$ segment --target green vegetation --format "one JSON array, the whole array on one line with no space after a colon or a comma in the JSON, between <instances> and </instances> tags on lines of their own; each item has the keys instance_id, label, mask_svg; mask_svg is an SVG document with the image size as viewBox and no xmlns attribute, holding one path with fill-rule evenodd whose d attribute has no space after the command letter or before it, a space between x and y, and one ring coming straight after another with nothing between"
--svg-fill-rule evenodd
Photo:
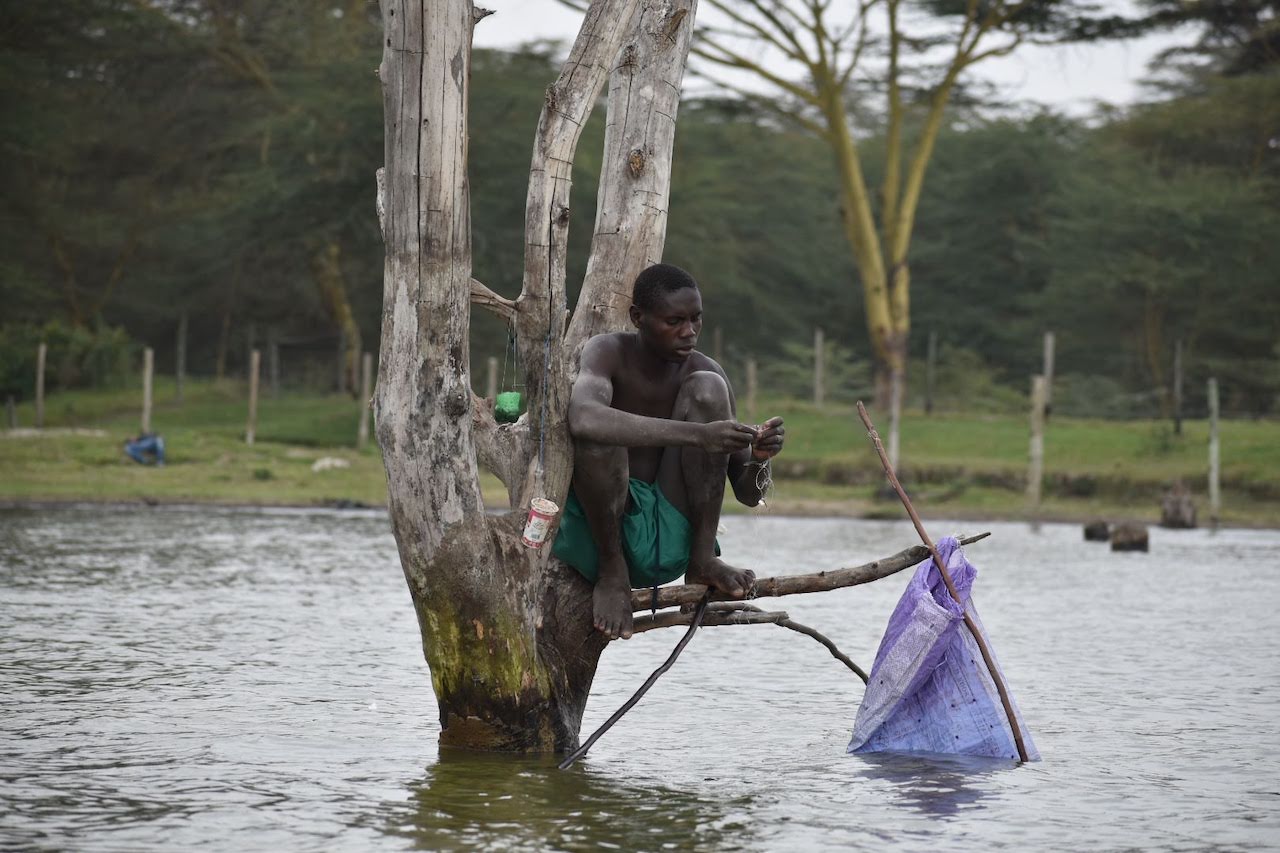
<instances>
[{"instance_id":1,"label":"green vegetation","mask_svg":"<svg viewBox=\"0 0 1280 853\"><path fill-rule=\"evenodd\" d=\"M0 432L0 501L74 500L196 502L280 505L384 504L384 475L376 447L354 449L359 405L348 396L287 394L261 402L256 444L250 448L242 442L247 408L242 383L203 381L187 384L184 404L175 403L172 383L158 383L153 425L166 439L169 463L163 468L137 465L123 455L121 443L137 431L141 399L138 391L78 391L54 395L47 401L45 434ZM1165 423L1053 418L1046 434L1046 517L1081 519L1094 516L1155 519L1160 492L1179 477L1195 491L1203 515L1207 424L1188 420L1180 437ZM904 476L923 513L936 517L1020 517L1026 513L1023 490L1027 440L1026 418L1013 415L924 414L909 410L903 424ZM882 481L878 462L851 407L833 404L820 411L790 399L765 399L758 414L782 414L788 421L788 447L778 462L772 512L900 517L896 503L876 501ZM1227 421L1221 424L1225 522L1272 525L1280 515L1280 424L1269 421ZM482 480L486 503L499 507L507 500L502 485L488 475ZM32 424L33 408L26 404L18 409L20 424ZM312 468L322 458L341 460L345 467Z\"/></svg>"},{"instance_id":2,"label":"green vegetation","mask_svg":"<svg viewBox=\"0 0 1280 853\"><path fill-rule=\"evenodd\" d=\"M69 0L60 4L13 4L13 25L0 32L0 87L8 103L0 236L0 393L30 400L34 339L50 340L50 389L100 383L116 370L119 342L85 330L125 330L134 366L144 344L154 347L159 371L172 372L180 316L189 319L188 368L197 375L242 376L249 348L279 343L283 380L295 390L333 380L338 341L375 353L381 326L383 251L372 203L374 173L383 160L381 90L374 75L383 47L377 4L182 1L168 4ZM1078 118L984 100L975 88L956 93L941 125L911 234L908 405L919 406L927 333L936 331L947 362L987 376L989 392L963 395L961 408L1019 413L1029 374L1039 369L1041 333L1056 332L1059 415L1151 418L1169 413L1174 348L1182 341L1187 412L1203 418L1205 378L1218 378L1225 412L1235 417L1273 414L1280 406L1280 292L1272 273L1280 264L1280 80L1269 45L1271 14L1252 3L1196 4L1151 0L1135 7L1138 18L1062 19L1069 10L1098 4L1034 3L1038 14L1008 23L1084 38L1119 37L1183 24L1188 45L1149 103ZM693 99L681 105L664 260L687 267L702 283L708 323L721 331L726 367L735 379L748 355L760 363L762 389L803 398L814 326L822 326L844 384L831 397L869 396L873 358L857 271L846 239L838 168L824 139L778 112L820 118L814 109L785 100ZM530 145L547 84L556 77L562 46L534 44L513 52L478 51L473 58L470 149L475 277L503 296L519 293ZM932 77L909 76L897 125L878 88L856 74L845 93L867 187L893 185L894 153L924 135ZM603 141L603 113L598 110L584 131L575 164L568 276L572 292L585 270ZM505 354L503 324L477 310L471 330L472 364ZM939 25L965 4L930 2L919 8Z\"/></svg>"}]
</instances>

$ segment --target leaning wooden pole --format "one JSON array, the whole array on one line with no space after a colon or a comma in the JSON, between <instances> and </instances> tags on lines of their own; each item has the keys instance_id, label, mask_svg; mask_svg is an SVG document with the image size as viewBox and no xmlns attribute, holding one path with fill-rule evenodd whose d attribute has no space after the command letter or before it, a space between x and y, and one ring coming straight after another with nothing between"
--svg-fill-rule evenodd
<instances>
[{"instance_id":1,"label":"leaning wooden pole","mask_svg":"<svg viewBox=\"0 0 1280 853\"><path fill-rule=\"evenodd\" d=\"M944 563L904 490L900 484L875 428L870 419L862 402L858 400L857 409L879 456L888 480L900 498L912 521L921 539L932 554L935 563L953 600L962 608L964 622L977 643L985 664L995 684L1018 751L1020 760L1025 763L1029 759L1006 686L991 654L985 639L970 615L956 588Z\"/></svg>"}]
</instances>

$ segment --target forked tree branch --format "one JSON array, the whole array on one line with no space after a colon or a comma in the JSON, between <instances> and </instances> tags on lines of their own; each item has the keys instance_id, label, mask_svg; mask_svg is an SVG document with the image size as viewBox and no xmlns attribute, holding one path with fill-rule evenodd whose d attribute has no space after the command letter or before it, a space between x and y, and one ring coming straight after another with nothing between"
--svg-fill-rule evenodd
<instances>
[{"instance_id":1,"label":"forked tree branch","mask_svg":"<svg viewBox=\"0 0 1280 853\"><path fill-rule=\"evenodd\" d=\"M473 277L470 281L471 302L488 310L509 323L515 317L517 308L515 301L501 296Z\"/></svg>"},{"instance_id":2,"label":"forked tree branch","mask_svg":"<svg viewBox=\"0 0 1280 853\"><path fill-rule=\"evenodd\" d=\"M828 591L875 581L916 565L931 556L931 551L923 545L916 545L888 557L858 566L809 574L765 578L757 580L753 594L756 598ZM707 591L707 587L699 583L658 588L656 599L651 589L634 590L632 594L632 611L667 608L697 603ZM989 531L973 536L959 539L961 545L971 544L989 536ZM712 592L711 601L726 601L731 599L719 592Z\"/></svg>"}]
</instances>

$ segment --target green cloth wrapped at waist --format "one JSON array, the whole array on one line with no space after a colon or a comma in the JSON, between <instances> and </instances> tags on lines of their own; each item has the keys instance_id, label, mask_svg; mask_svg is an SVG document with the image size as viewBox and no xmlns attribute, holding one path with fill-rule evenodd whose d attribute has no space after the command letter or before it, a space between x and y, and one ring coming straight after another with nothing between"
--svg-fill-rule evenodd
<instances>
[{"instance_id":1,"label":"green cloth wrapped at waist","mask_svg":"<svg viewBox=\"0 0 1280 853\"><path fill-rule=\"evenodd\" d=\"M664 496L656 484L630 477L628 507L621 520L622 549L633 588L651 587L675 580L684 574L688 565L693 531L688 519ZM574 492L570 490L553 549L553 555L574 568L593 584L598 579L599 565L598 554L585 513ZM717 541L714 553L721 554Z\"/></svg>"}]
</instances>

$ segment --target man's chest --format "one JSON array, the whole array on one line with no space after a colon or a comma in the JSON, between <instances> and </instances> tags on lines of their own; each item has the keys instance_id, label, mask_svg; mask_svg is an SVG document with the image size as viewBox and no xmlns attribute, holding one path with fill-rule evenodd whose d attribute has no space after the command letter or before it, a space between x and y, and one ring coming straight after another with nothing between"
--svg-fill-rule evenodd
<instances>
[{"instance_id":1,"label":"man's chest","mask_svg":"<svg viewBox=\"0 0 1280 853\"><path fill-rule=\"evenodd\" d=\"M679 376L660 381L648 381L632 376L624 376L614 378L614 392L611 404L614 408L634 414L651 417L670 418L672 414L681 384Z\"/></svg>"}]
</instances>

